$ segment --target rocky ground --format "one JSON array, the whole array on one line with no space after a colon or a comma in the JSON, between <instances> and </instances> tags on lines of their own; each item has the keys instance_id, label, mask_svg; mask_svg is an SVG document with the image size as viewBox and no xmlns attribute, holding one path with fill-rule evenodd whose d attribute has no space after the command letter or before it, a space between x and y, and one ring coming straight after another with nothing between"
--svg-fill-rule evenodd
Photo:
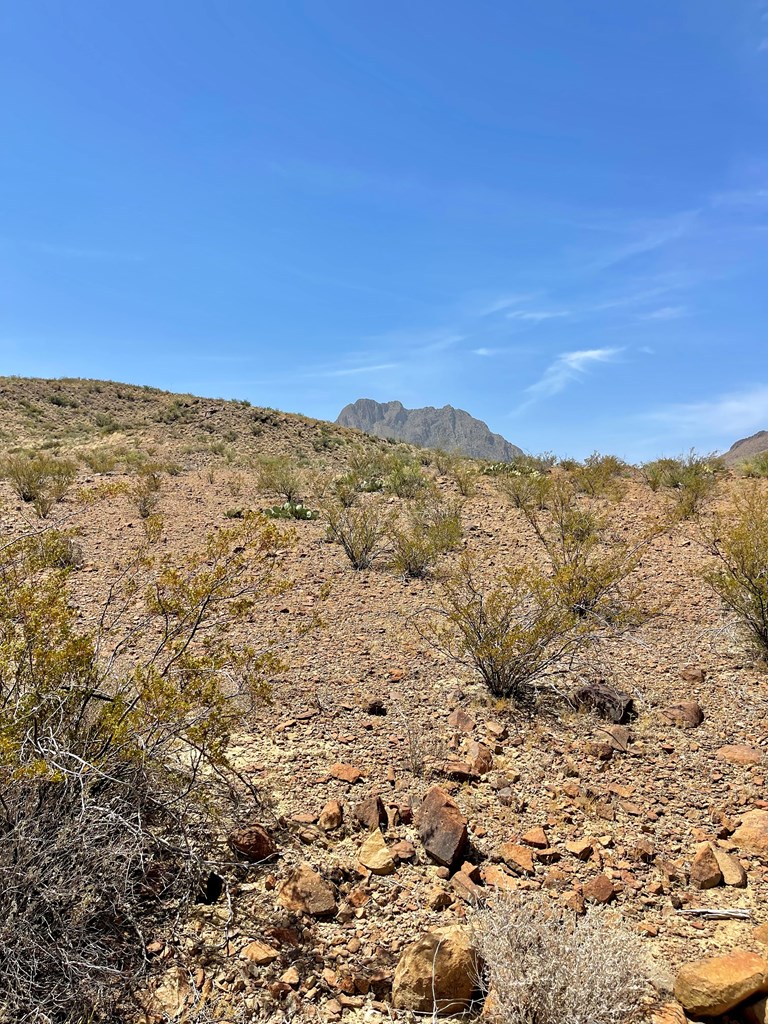
<instances>
[{"instance_id":1,"label":"rocky ground","mask_svg":"<svg viewBox=\"0 0 768 1024\"><path fill-rule=\"evenodd\" d=\"M768 988L765 904L768 893L768 801L766 797L766 677L698 573L709 557L694 524L680 523L648 544L636 576L658 613L637 630L595 650L557 683L563 693L598 679L632 697L637 717L621 725L553 698L533 717L489 697L472 671L451 662L422 638L417 623L436 604L450 555L432 580L403 580L388 570L385 557L368 572L354 572L338 546L327 543L322 522L296 522L296 539L281 563L293 586L250 623L251 635L282 642L288 670L273 680L273 698L237 737L235 757L265 796L265 807L249 831L233 840L242 863L232 870L228 898L199 907L174 933L153 935L148 951L162 968L152 1004L156 1019L185 1013L189 1020L303 1019L384 1021L410 1013L393 980L405 949L432 929L465 924L477 905L499 893L543 892L552 902L579 914L594 905L640 934L652 962L648 1009L671 1001L676 978L684 964L745 950L758 955L746 968ZM258 508L271 503L242 465L198 464L189 454L180 474L164 478L161 495L162 535L158 543L180 563L213 530L231 524L225 513L234 506ZM80 531L85 565L75 575L75 597L85 622L96 614L110 581L135 551L142 524L125 495L79 507L69 498L57 511ZM477 555L489 579L509 565L540 558L537 543L521 516L499 497L490 478L480 477L478 492L463 505L466 546ZM645 522L663 515L665 498L630 480L618 504L595 498L619 538L639 535ZM2 519L7 535L26 529L28 511L5 487ZM308 450L308 458L339 466L344 452ZM739 910L745 919L714 919L698 912ZM102 475L82 473L79 484L87 489L103 483ZM743 971L738 957L724 971L730 985ZM451 479L436 477L443 493L457 494ZM691 1014L703 1012L692 995Z\"/></svg>"}]
</instances>

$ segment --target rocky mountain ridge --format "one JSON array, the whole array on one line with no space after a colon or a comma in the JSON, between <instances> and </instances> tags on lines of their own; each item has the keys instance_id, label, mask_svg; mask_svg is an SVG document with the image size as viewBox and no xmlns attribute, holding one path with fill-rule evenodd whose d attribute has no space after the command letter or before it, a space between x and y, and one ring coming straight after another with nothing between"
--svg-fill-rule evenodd
<instances>
[{"instance_id":1,"label":"rocky mountain ridge","mask_svg":"<svg viewBox=\"0 0 768 1024\"><path fill-rule=\"evenodd\" d=\"M336 421L338 425L357 429L373 435L407 442L425 447L439 448L449 451L457 451L467 456L501 462L509 462L522 453L522 449L490 430L486 423L463 410L446 405L441 408L429 407L408 410L398 401L380 403L371 399L362 398L344 407Z\"/></svg>"}]
</instances>

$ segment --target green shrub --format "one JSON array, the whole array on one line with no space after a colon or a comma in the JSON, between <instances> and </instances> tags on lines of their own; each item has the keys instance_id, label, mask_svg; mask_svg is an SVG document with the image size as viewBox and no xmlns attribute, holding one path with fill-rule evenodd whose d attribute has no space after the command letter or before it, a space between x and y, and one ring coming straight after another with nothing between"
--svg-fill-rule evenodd
<instances>
[{"instance_id":1,"label":"green shrub","mask_svg":"<svg viewBox=\"0 0 768 1024\"><path fill-rule=\"evenodd\" d=\"M553 594L562 606L580 619L589 619L591 628L609 627L614 630L639 624L649 613L641 607L639 590L627 586L627 581L639 563L644 547L659 530L654 526L634 543L622 541L610 543L607 529L608 521L582 505L570 481L562 477L550 479L546 494L546 511L532 500L519 506L549 560Z\"/></svg>"},{"instance_id":2,"label":"green shrub","mask_svg":"<svg viewBox=\"0 0 768 1024\"><path fill-rule=\"evenodd\" d=\"M20 453L6 458L4 469L4 475L23 502L31 503L41 519L47 517L55 503L62 501L77 474L77 466L73 461L45 454Z\"/></svg>"},{"instance_id":3,"label":"green shrub","mask_svg":"<svg viewBox=\"0 0 768 1024\"><path fill-rule=\"evenodd\" d=\"M256 603L275 591L272 556L285 542L273 525L249 521L233 530L221 531L181 569L140 551L132 568L115 585L92 630L82 624L69 591L69 570L52 564L38 538L4 545L0 570L0 958L3 1016L9 1020L72 1022L119 1019L148 972L147 936L171 931L195 903L212 869L226 875L215 840L237 823L237 813L254 814L254 797L228 762L229 737L268 691L266 679L281 668L272 651L231 644L231 627L250 618ZM152 652L129 663L127 649Z\"/></svg>"},{"instance_id":4,"label":"green shrub","mask_svg":"<svg viewBox=\"0 0 768 1024\"><path fill-rule=\"evenodd\" d=\"M83 463L94 473L107 473L111 472L116 468L118 460L113 450L103 447L80 452L78 454Z\"/></svg>"},{"instance_id":5,"label":"green shrub","mask_svg":"<svg viewBox=\"0 0 768 1024\"><path fill-rule=\"evenodd\" d=\"M714 455L699 455L692 449L688 454L677 458L663 458L646 463L641 468L641 473L652 490L656 491L662 488L670 492L671 501L670 508L671 517L676 520L686 519L698 514L715 495L718 475L725 471L723 460Z\"/></svg>"},{"instance_id":6,"label":"green shrub","mask_svg":"<svg viewBox=\"0 0 768 1024\"><path fill-rule=\"evenodd\" d=\"M394 455L389 459L384 483L387 490L401 498L414 498L428 488L429 482L421 470L418 464L411 459L398 455Z\"/></svg>"},{"instance_id":7,"label":"green shrub","mask_svg":"<svg viewBox=\"0 0 768 1024\"><path fill-rule=\"evenodd\" d=\"M621 496L622 490L620 477L627 471L626 463L612 455L602 455L595 451L580 464L576 464L570 471L571 478L577 491L593 497L600 497L604 496L616 499Z\"/></svg>"},{"instance_id":8,"label":"green shrub","mask_svg":"<svg viewBox=\"0 0 768 1024\"><path fill-rule=\"evenodd\" d=\"M524 568L507 569L494 586L484 586L477 580L472 562L464 556L457 571L444 585L436 617L429 620L424 627L424 634L440 651L452 659L477 671L492 695L501 698L510 698L521 704L530 704L535 698L537 681L564 656L575 648L578 636L574 616L554 597L552 585L541 573Z\"/></svg>"},{"instance_id":9,"label":"green shrub","mask_svg":"<svg viewBox=\"0 0 768 1024\"><path fill-rule=\"evenodd\" d=\"M548 495L552 485L552 478L547 474L535 469L528 471L512 470L502 475L497 475L496 486L501 494L516 508L526 510L545 510Z\"/></svg>"},{"instance_id":10,"label":"green shrub","mask_svg":"<svg viewBox=\"0 0 768 1024\"><path fill-rule=\"evenodd\" d=\"M460 502L447 502L436 494L418 504L405 515L404 520L391 525L389 535L392 547L391 567L400 575L412 578L422 578L430 574L440 555L459 547L463 537Z\"/></svg>"},{"instance_id":11,"label":"green shrub","mask_svg":"<svg viewBox=\"0 0 768 1024\"><path fill-rule=\"evenodd\" d=\"M345 507L335 502L329 501L324 503L323 511L327 524L328 539L342 547L354 570L369 569L377 556L381 553L389 524L390 517L382 504L377 501L362 502L357 505Z\"/></svg>"},{"instance_id":12,"label":"green shrub","mask_svg":"<svg viewBox=\"0 0 768 1024\"><path fill-rule=\"evenodd\" d=\"M301 499L305 483L301 472L294 462L287 458L269 458L261 461L257 466L257 481L259 489L264 492L291 504L296 503Z\"/></svg>"},{"instance_id":13,"label":"green shrub","mask_svg":"<svg viewBox=\"0 0 768 1024\"><path fill-rule=\"evenodd\" d=\"M455 459L451 468L450 473L458 488L460 494L464 497L472 497L476 492L477 469L476 464L469 460L465 459Z\"/></svg>"},{"instance_id":14,"label":"green shrub","mask_svg":"<svg viewBox=\"0 0 768 1024\"><path fill-rule=\"evenodd\" d=\"M711 550L716 560L715 566L704 573L706 581L728 608L733 611L763 659L768 661L768 507L763 490L757 485L752 485L734 498L728 514L719 516L708 538Z\"/></svg>"},{"instance_id":15,"label":"green shrub","mask_svg":"<svg viewBox=\"0 0 768 1024\"><path fill-rule=\"evenodd\" d=\"M743 475L748 478L764 478L768 477L768 451L763 451L752 457L741 462L739 468Z\"/></svg>"}]
</instances>

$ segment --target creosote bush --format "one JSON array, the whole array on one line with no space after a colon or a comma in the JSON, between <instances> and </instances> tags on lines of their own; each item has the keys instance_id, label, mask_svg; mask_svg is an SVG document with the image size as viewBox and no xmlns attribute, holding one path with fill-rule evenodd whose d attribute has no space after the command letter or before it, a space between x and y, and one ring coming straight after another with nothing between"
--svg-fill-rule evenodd
<instances>
[{"instance_id":1,"label":"creosote bush","mask_svg":"<svg viewBox=\"0 0 768 1024\"><path fill-rule=\"evenodd\" d=\"M768 477L768 451L763 451L752 457L741 462L739 468L742 474L748 478L764 478Z\"/></svg>"},{"instance_id":2,"label":"creosote bush","mask_svg":"<svg viewBox=\"0 0 768 1024\"><path fill-rule=\"evenodd\" d=\"M31 503L40 518L46 518L56 503L62 501L77 474L77 465L70 460L43 453L20 453L7 457L3 469L3 474L23 502Z\"/></svg>"},{"instance_id":3,"label":"creosote bush","mask_svg":"<svg viewBox=\"0 0 768 1024\"><path fill-rule=\"evenodd\" d=\"M532 894L526 894L525 899L512 895L497 898L476 915L473 924L475 939L484 969L484 986L490 994L491 1024L620 1024L641 1019L642 1000L648 984L648 966L640 938L624 927L610 922L604 911L592 910L580 919L572 915L561 917L559 910Z\"/></svg>"},{"instance_id":4,"label":"creosote bush","mask_svg":"<svg viewBox=\"0 0 768 1024\"><path fill-rule=\"evenodd\" d=\"M506 570L494 586L485 586L478 580L475 566L468 556L464 556L455 574L445 582L439 606L421 629L426 639L456 662L476 669L493 696L512 699L523 705L533 702L536 696L536 683L551 667L576 648L579 637L575 617L556 600L551 581L535 570L520 568Z\"/></svg>"},{"instance_id":5,"label":"creosote bush","mask_svg":"<svg viewBox=\"0 0 768 1024\"><path fill-rule=\"evenodd\" d=\"M610 541L607 519L598 515L580 499L570 481L563 477L546 477L535 480L535 486L509 488L509 481L519 479L513 476L503 480L502 489L520 510L531 527L549 562L553 596L564 608L581 619L590 619L590 627L617 629L639 624L649 613L641 607L639 592L626 583L639 563L645 546L659 531L652 525L635 544L624 541Z\"/></svg>"},{"instance_id":6,"label":"creosote bush","mask_svg":"<svg viewBox=\"0 0 768 1024\"><path fill-rule=\"evenodd\" d=\"M287 458L269 458L261 461L257 467L257 481L259 489L264 492L289 503L298 503L301 499L304 486L303 474L293 461Z\"/></svg>"},{"instance_id":7,"label":"creosote bush","mask_svg":"<svg viewBox=\"0 0 768 1024\"><path fill-rule=\"evenodd\" d=\"M623 492L621 477L627 470L626 464L617 457L594 452L581 463L577 463L570 469L570 476L576 491L595 497L609 497L616 500L620 498Z\"/></svg>"},{"instance_id":8,"label":"creosote bush","mask_svg":"<svg viewBox=\"0 0 768 1024\"><path fill-rule=\"evenodd\" d=\"M675 458L663 458L646 463L641 468L642 476L654 492L663 489L670 493L671 500L669 512L673 520L681 520L690 518L698 514L715 495L718 475L724 471L724 464L716 455L699 455L692 449L688 454Z\"/></svg>"},{"instance_id":9,"label":"creosote bush","mask_svg":"<svg viewBox=\"0 0 768 1024\"><path fill-rule=\"evenodd\" d=\"M406 513L402 521L390 524L389 537L392 546L391 567L400 575L412 578L420 578L429 575L440 555L456 549L462 543L461 502L446 501L435 493L419 502Z\"/></svg>"},{"instance_id":10,"label":"creosote bush","mask_svg":"<svg viewBox=\"0 0 768 1024\"><path fill-rule=\"evenodd\" d=\"M232 625L248 619L257 604L283 588L275 576L274 557L287 539L274 525L252 518L233 529L219 531L182 569L143 550L113 585L100 615L89 628L79 620L69 594L70 562L65 538L51 532L4 545L0 574L0 1020L62 1023L125 1019L133 994L150 968L145 951L147 936L169 926L199 897L201 883L216 863L215 836L239 811L254 807L254 793L228 762L229 738L253 705L268 695L267 679L281 667L273 649L234 641Z\"/></svg>"},{"instance_id":11,"label":"creosote bush","mask_svg":"<svg viewBox=\"0 0 768 1024\"><path fill-rule=\"evenodd\" d=\"M345 506L332 501L326 501L323 506L323 514L327 524L328 539L342 547L352 566L356 571L370 568L378 555L382 552L391 516L380 501L372 500L349 506Z\"/></svg>"},{"instance_id":12,"label":"creosote bush","mask_svg":"<svg viewBox=\"0 0 768 1024\"><path fill-rule=\"evenodd\" d=\"M399 455L393 455L388 459L384 485L387 490L401 498L414 498L425 491L429 486L429 481L422 471L418 463L410 458Z\"/></svg>"},{"instance_id":13,"label":"creosote bush","mask_svg":"<svg viewBox=\"0 0 768 1024\"><path fill-rule=\"evenodd\" d=\"M768 662L768 506L763 488L758 484L746 487L734 500L728 513L717 518L708 538L710 548L716 560L715 566L705 572L705 579L723 601L737 616L763 660Z\"/></svg>"}]
</instances>

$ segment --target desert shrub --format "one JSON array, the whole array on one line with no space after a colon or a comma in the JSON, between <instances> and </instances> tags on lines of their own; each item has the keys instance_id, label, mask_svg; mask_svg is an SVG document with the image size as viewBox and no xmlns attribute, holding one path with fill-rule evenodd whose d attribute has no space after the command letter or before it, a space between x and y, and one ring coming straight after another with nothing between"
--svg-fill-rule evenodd
<instances>
[{"instance_id":1,"label":"desert shrub","mask_svg":"<svg viewBox=\"0 0 768 1024\"><path fill-rule=\"evenodd\" d=\"M78 452L80 458L90 471L94 473L107 473L114 470L118 461L114 451L105 447Z\"/></svg>"},{"instance_id":2,"label":"desert shrub","mask_svg":"<svg viewBox=\"0 0 768 1024\"><path fill-rule=\"evenodd\" d=\"M414 498L428 488L429 482L417 463L411 459L400 455L393 455L388 461L384 484L387 490L401 498Z\"/></svg>"},{"instance_id":3,"label":"desert shrub","mask_svg":"<svg viewBox=\"0 0 768 1024\"><path fill-rule=\"evenodd\" d=\"M162 476L159 468L154 464L145 464L141 469L130 488L130 496L141 519L146 520L154 513L159 503Z\"/></svg>"},{"instance_id":4,"label":"desert shrub","mask_svg":"<svg viewBox=\"0 0 768 1024\"><path fill-rule=\"evenodd\" d=\"M629 585L628 580L639 563L644 549L660 528L652 525L635 542L613 541L609 538L607 520L581 504L573 487L567 479L559 478L551 481L546 493L546 512L532 501L519 506L533 530L549 561L553 596L562 606L580 619L589 619L589 628L596 629L607 627L614 631L640 624L650 611L643 608L639 591Z\"/></svg>"},{"instance_id":5,"label":"desert shrub","mask_svg":"<svg viewBox=\"0 0 768 1024\"><path fill-rule=\"evenodd\" d=\"M443 476L451 473L456 459L455 455L442 449L438 448L431 451L431 461L438 473Z\"/></svg>"},{"instance_id":6,"label":"desert shrub","mask_svg":"<svg viewBox=\"0 0 768 1024\"><path fill-rule=\"evenodd\" d=\"M382 490L388 466L388 456L377 450L361 446L351 449L347 459L347 470L343 478L348 486L352 486L357 491L363 493L374 493Z\"/></svg>"},{"instance_id":7,"label":"desert shrub","mask_svg":"<svg viewBox=\"0 0 768 1024\"><path fill-rule=\"evenodd\" d=\"M664 489L671 493L670 514L674 520L687 519L699 513L715 495L718 475L724 471L724 463L716 455L699 455L692 449L688 454L675 458L663 458L644 464L641 468L641 473L653 491Z\"/></svg>"},{"instance_id":8,"label":"desert shrub","mask_svg":"<svg viewBox=\"0 0 768 1024\"><path fill-rule=\"evenodd\" d=\"M525 471L519 470L512 470L502 475L498 475L495 482L498 490L515 508L524 509L543 510L546 506L547 497L550 492L552 477L535 469Z\"/></svg>"},{"instance_id":9,"label":"desert shrub","mask_svg":"<svg viewBox=\"0 0 768 1024\"><path fill-rule=\"evenodd\" d=\"M436 613L423 625L423 635L452 660L476 670L494 696L512 699L521 704L531 703L536 697L536 682L568 652L574 649L578 639L575 618L554 596L551 582L541 573L525 568L507 569L495 586L485 587L477 580L474 567L468 557L463 557L455 574L446 581Z\"/></svg>"},{"instance_id":10,"label":"desert shrub","mask_svg":"<svg viewBox=\"0 0 768 1024\"><path fill-rule=\"evenodd\" d=\"M4 475L23 502L31 503L41 519L47 517L55 503L62 501L76 476L77 466L73 461L46 454L19 453L8 457L4 466Z\"/></svg>"},{"instance_id":11,"label":"desert shrub","mask_svg":"<svg viewBox=\"0 0 768 1024\"><path fill-rule=\"evenodd\" d=\"M739 468L742 474L748 478L764 478L768 477L768 451L763 451L752 457L741 462Z\"/></svg>"},{"instance_id":12,"label":"desert shrub","mask_svg":"<svg viewBox=\"0 0 768 1024\"><path fill-rule=\"evenodd\" d=\"M412 578L422 578L430 573L441 554L456 549L461 543L463 536L461 520L461 504L457 502L448 502L436 494L420 502L399 521L390 525L389 536L392 548L391 566L398 574Z\"/></svg>"},{"instance_id":13,"label":"desert shrub","mask_svg":"<svg viewBox=\"0 0 768 1024\"><path fill-rule=\"evenodd\" d=\"M320 517L319 511L311 509L301 503L285 501L285 503L267 508L263 510L263 514L269 518L274 519L315 520Z\"/></svg>"},{"instance_id":14,"label":"desert shrub","mask_svg":"<svg viewBox=\"0 0 768 1024\"><path fill-rule=\"evenodd\" d=\"M365 482L360 480L355 474L348 472L336 478L331 485L334 496L341 505L345 507L349 507L357 503Z\"/></svg>"},{"instance_id":15,"label":"desert shrub","mask_svg":"<svg viewBox=\"0 0 768 1024\"><path fill-rule=\"evenodd\" d=\"M326 501L323 506L323 511L327 524L328 539L342 547L354 570L369 569L377 556L382 552L389 522L389 517L383 505L377 501L369 501L346 507L332 501Z\"/></svg>"},{"instance_id":16,"label":"desert shrub","mask_svg":"<svg viewBox=\"0 0 768 1024\"><path fill-rule=\"evenodd\" d=\"M762 488L753 484L734 498L728 515L718 517L708 538L710 548L716 560L715 566L704 573L706 581L728 608L735 613L763 659L768 661L768 508Z\"/></svg>"},{"instance_id":17,"label":"desert shrub","mask_svg":"<svg viewBox=\"0 0 768 1024\"><path fill-rule=\"evenodd\" d=\"M304 481L300 470L293 461L287 458L269 458L261 461L257 466L257 483L260 490L284 501L290 503L295 503L300 500L304 486Z\"/></svg>"},{"instance_id":18,"label":"desert shrub","mask_svg":"<svg viewBox=\"0 0 768 1024\"><path fill-rule=\"evenodd\" d=\"M221 531L182 569L142 552L113 589L92 630L82 625L70 600L67 567L54 568L37 538L5 544L0 569L0 980L4 1020L47 1022L118 1020L147 970L146 936L174 923L200 895L201 884L215 864L214 838L234 813L235 776L226 756L230 736L250 707L267 694L266 678L280 667L271 651L231 644L231 626L251 615L255 604L280 586L272 575L273 555L285 540L274 527L252 520L233 530ZM133 644L149 653L136 662L124 657ZM239 779L241 798L252 807L252 795Z\"/></svg>"},{"instance_id":19,"label":"desert shrub","mask_svg":"<svg viewBox=\"0 0 768 1024\"><path fill-rule=\"evenodd\" d=\"M570 475L576 490L594 497L611 497L615 499L619 498L622 492L621 477L627 470L626 464L617 457L594 452L581 463L577 463L570 471Z\"/></svg>"},{"instance_id":20,"label":"desert shrub","mask_svg":"<svg viewBox=\"0 0 768 1024\"><path fill-rule=\"evenodd\" d=\"M648 966L640 938L625 928L609 921L604 911L590 910L583 918L561 917L558 909L547 904L542 897L528 895L523 899L514 895L500 896L476 915L473 929L483 967L485 988L491 993L491 1020L506 1024L621 1024L640 1017L641 1004L648 982Z\"/></svg>"},{"instance_id":21,"label":"desert shrub","mask_svg":"<svg viewBox=\"0 0 768 1024\"><path fill-rule=\"evenodd\" d=\"M460 494L464 497L472 497L476 492L476 486L477 470L475 464L469 460L456 458L450 470L450 474L456 484Z\"/></svg>"},{"instance_id":22,"label":"desert shrub","mask_svg":"<svg viewBox=\"0 0 768 1024\"><path fill-rule=\"evenodd\" d=\"M458 549L461 545L463 538L462 513L462 502L458 500L446 500L438 495L434 494L424 499L418 509L418 516L425 529L429 532L431 538L438 552L442 553Z\"/></svg>"},{"instance_id":23,"label":"desert shrub","mask_svg":"<svg viewBox=\"0 0 768 1024\"><path fill-rule=\"evenodd\" d=\"M418 521L412 519L404 525L399 525L391 529L389 536L392 548L390 565L397 574L411 578L423 578L429 574L438 558L439 553L429 533L424 531Z\"/></svg>"}]
</instances>

